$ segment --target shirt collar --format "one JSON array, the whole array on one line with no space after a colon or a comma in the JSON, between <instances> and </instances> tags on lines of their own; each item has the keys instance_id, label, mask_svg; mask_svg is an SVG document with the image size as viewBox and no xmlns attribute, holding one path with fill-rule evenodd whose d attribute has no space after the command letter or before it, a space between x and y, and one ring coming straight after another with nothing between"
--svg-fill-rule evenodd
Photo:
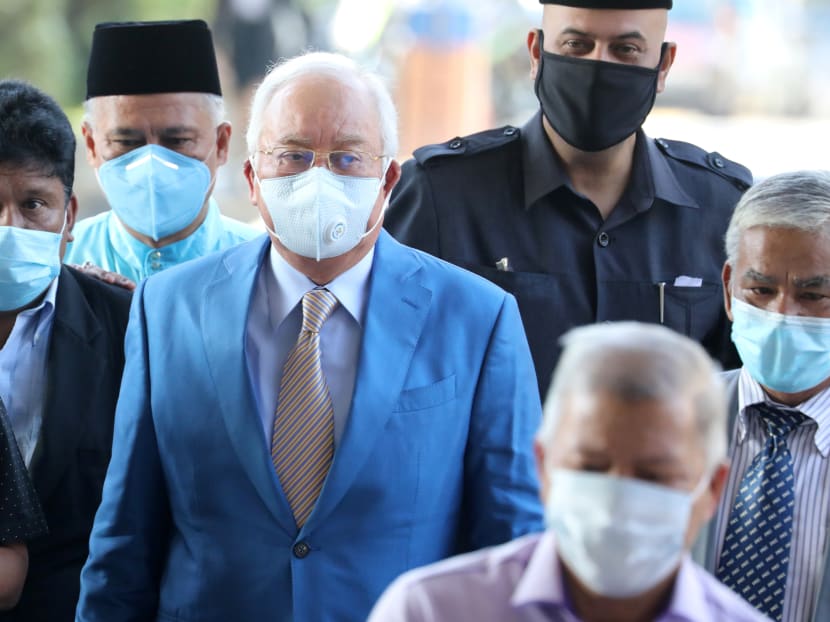
<instances>
[{"instance_id":1,"label":"shirt collar","mask_svg":"<svg viewBox=\"0 0 830 622\"><path fill-rule=\"evenodd\" d=\"M688 554L684 554L682 561L676 576L671 599L668 606L658 619L685 620L689 622L705 622L708 618L703 617L708 608L706 594L693 563Z\"/></svg>"},{"instance_id":2,"label":"shirt collar","mask_svg":"<svg viewBox=\"0 0 830 622\"><path fill-rule=\"evenodd\" d=\"M515 608L536 604L546 604L561 609L571 610L570 602L565 589L560 561L557 555L555 545L555 539L552 532L546 530L541 535L522 575L518 582L511 598L511 605Z\"/></svg>"},{"instance_id":3,"label":"shirt collar","mask_svg":"<svg viewBox=\"0 0 830 622\"><path fill-rule=\"evenodd\" d=\"M43 298L38 306L20 312L16 317L15 324L19 322L26 326L30 322L34 322L34 329L31 333L32 339L32 345L34 345L42 338L44 333L51 325L51 321L54 315L55 304L59 278L55 277L46 290Z\"/></svg>"},{"instance_id":4,"label":"shirt collar","mask_svg":"<svg viewBox=\"0 0 830 622\"><path fill-rule=\"evenodd\" d=\"M313 281L290 265L272 245L269 254L269 264L274 278L278 286L279 295L275 297L274 326L279 326L299 303L307 291L319 286ZM374 251L374 247L355 265L335 278L325 286L337 299L340 304L354 319L358 325L362 324L363 313L368 295L369 278L372 266Z\"/></svg>"},{"instance_id":5,"label":"shirt collar","mask_svg":"<svg viewBox=\"0 0 830 622\"><path fill-rule=\"evenodd\" d=\"M108 227L110 243L117 253L126 259L129 264L135 266L144 266L145 259L149 254L163 249L166 263L170 264L179 263L202 256L213 250L222 232L221 215L215 199L210 197L207 213L201 225L186 238L157 249L143 243L128 232L113 211L109 220Z\"/></svg>"},{"instance_id":6,"label":"shirt collar","mask_svg":"<svg viewBox=\"0 0 830 622\"><path fill-rule=\"evenodd\" d=\"M830 455L830 387L825 389L796 407L792 408L775 402L768 397L761 386L751 375L744 366L740 373L738 384L738 400L739 412L737 432L737 443L743 443L747 434L746 408L757 403L769 403L778 407L796 410L815 422L817 426L814 436L814 442L817 449L825 459Z\"/></svg>"},{"instance_id":7,"label":"shirt collar","mask_svg":"<svg viewBox=\"0 0 830 622\"><path fill-rule=\"evenodd\" d=\"M637 211L645 211L651 207L655 198L676 205L696 208L700 205L686 193L655 141L647 137L640 129L637 133L631 177L627 194L634 203ZM563 186L573 190L569 178L544 129L541 109L522 128L522 156L524 183L525 209L529 208L541 198Z\"/></svg>"}]
</instances>

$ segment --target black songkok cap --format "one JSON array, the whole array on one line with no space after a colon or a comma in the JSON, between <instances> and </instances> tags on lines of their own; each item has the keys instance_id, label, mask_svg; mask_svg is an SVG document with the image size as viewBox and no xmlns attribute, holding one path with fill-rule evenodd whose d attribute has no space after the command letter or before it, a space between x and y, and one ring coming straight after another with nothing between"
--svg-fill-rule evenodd
<instances>
[{"instance_id":1,"label":"black songkok cap","mask_svg":"<svg viewBox=\"0 0 830 622\"><path fill-rule=\"evenodd\" d=\"M87 76L87 98L110 95L130 95L187 92L199 92L221 95L220 85L215 53L209 28L203 20L152 22L115 22L98 24L94 31Z\"/></svg>"},{"instance_id":2,"label":"black songkok cap","mask_svg":"<svg viewBox=\"0 0 830 622\"><path fill-rule=\"evenodd\" d=\"M540 4L554 4L587 9L612 9L621 10L644 9L672 9L672 0L540 0Z\"/></svg>"}]
</instances>

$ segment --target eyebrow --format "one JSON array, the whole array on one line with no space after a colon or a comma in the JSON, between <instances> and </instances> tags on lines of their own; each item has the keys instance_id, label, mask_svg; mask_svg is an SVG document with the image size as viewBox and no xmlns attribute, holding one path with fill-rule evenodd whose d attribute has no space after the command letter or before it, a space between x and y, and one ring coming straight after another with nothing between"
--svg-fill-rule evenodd
<instances>
[{"instance_id":1,"label":"eyebrow","mask_svg":"<svg viewBox=\"0 0 830 622\"><path fill-rule=\"evenodd\" d=\"M121 127L117 127L106 134L110 137L131 137L140 138L145 136L144 130L138 130L133 128ZM164 127L157 132L162 135L194 133L198 133L198 128L189 126L183 126L180 125L176 126Z\"/></svg>"},{"instance_id":2,"label":"eyebrow","mask_svg":"<svg viewBox=\"0 0 830 622\"><path fill-rule=\"evenodd\" d=\"M571 27L567 27L560 32L560 36L565 35L571 35L589 38L598 38L598 36L594 33L584 31ZM619 34L612 37L614 40L629 39L634 39L645 42L646 40L643 34L638 31L630 31L630 32Z\"/></svg>"},{"instance_id":3,"label":"eyebrow","mask_svg":"<svg viewBox=\"0 0 830 622\"><path fill-rule=\"evenodd\" d=\"M308 139L295 135L284 135L277 140L276 144L294 146L294 145L310 149L312 145L312 141ZM366 139L357 135L344 135L337 137L335 143L336 148L340 148L357 145L364 146L368 144Z\"/></svg>"},{"instance_id":4,"label":"eyebrow","mask_svg":"<svg viewBox=\"0 0 830 622\"><path fill-rule=\"evenodd\" d=\"M743 274L743 279L747 279L760 282L767 284L772 284L776 282L775 278L771 276L763 274L755 270L750 268Z\"/></svg>"},{"instance_id":5,"label":"eyebrow","mask_svg":"<svg viewBox=\"0 0 830 622\"><path fill-rule=\"evenodd\" d=\"M801 279L793 279L793 284L798 288L821 288L830 286L830 276L826 275L820 275Z\"/></svg>"}]
</instances>

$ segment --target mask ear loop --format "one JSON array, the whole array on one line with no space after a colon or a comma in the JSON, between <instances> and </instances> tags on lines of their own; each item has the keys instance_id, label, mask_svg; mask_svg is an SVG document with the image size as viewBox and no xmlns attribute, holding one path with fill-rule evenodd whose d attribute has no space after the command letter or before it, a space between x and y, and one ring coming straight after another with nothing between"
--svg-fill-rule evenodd
<instances>
[{"instance_id":1,"label":"mask ear loop","mask_svg":"<svg viewBox=\"0 0 830 622\"><path fill-rule=\"evenodd\" d=\"M381 211L372 227L361 235L360 240L362 240L373 233L382 221L389 204L390 196L385 197ZM385 165L384 170L381 176L378 192L382 190L386 182L386 176L391 165L392 157L388 157L389 162Z\"/></svg>"}]
</instances>

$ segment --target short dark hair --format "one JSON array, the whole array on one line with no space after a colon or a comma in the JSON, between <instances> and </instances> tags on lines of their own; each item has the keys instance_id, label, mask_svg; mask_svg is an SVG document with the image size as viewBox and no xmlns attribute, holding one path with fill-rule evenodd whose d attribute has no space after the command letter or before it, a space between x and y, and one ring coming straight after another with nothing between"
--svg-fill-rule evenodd
<instances>
[{"instance_id":1,"label":"short dark hair","mask_svg":"<svg viewBox=\"0 0 830 622\"><path fill-rule=\"evenodd\" d=\"M74 180L75 153L76 141L72 126L66 115L54 99L27 82L8 79L0 81L0 163L34 168L48 176L58 177L64 186L67 199L71 196Z\"/></svg>"}]
</instances>

